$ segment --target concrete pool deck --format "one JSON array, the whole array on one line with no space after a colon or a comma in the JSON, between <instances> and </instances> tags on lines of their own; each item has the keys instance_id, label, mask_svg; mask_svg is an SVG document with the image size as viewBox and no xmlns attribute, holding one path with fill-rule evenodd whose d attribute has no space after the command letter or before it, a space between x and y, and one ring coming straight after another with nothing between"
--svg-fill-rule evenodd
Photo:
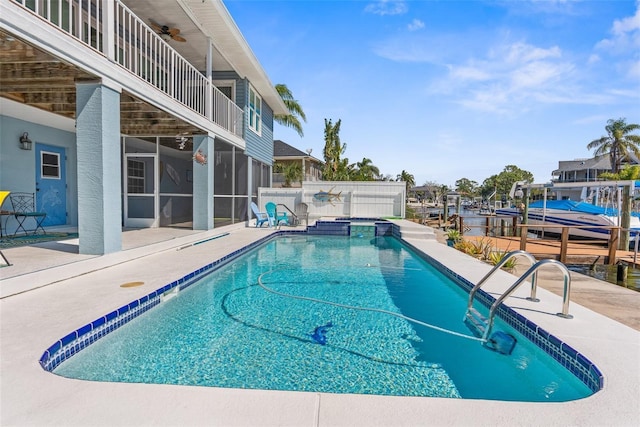
<instances>
[{"instance_id":1,"label":"concrete pool deck","mask_svg":"<svg viewBox=\"0 0 640 427\"><path fill-rule=\"evenodd\" d=\"M78 255L72 249L39 247L17 248L3 251L15 266L0 268L0 426L44 425L84 426L89 425L181 425L259 426L268 425L312 426L475 425L542 425L619 426L640 424L640 408L637 402L640 390L640 331L572 301L569 311L575 318L569 320L556 317L562 306L561 297L545 289L554 275L541 276L538 291L538 304L524 300L529 290L523 287L507 300L508 305L587 356L603 372L605 388L589 398L563 403L532 403L477 400L334 394L146 384L102 383L62 378L43 370L37 362L44 350L71 331L204 265L271 233L273 229L246 228L242 225L201 232L165 229L143 230L123 235L124 252L99 257ZM489 271L490 266L430 239L420 238L411 222L397 221L406 232L408 242L472 282L476 282ZM596 280L602 287L599 298L624 301L640 313L640 293ZM499 271L482 289L494 293L501 292L515 280L513 276ZM142 281L142 286L122 288L123 283Z\"/></svg>"}]
</instances>

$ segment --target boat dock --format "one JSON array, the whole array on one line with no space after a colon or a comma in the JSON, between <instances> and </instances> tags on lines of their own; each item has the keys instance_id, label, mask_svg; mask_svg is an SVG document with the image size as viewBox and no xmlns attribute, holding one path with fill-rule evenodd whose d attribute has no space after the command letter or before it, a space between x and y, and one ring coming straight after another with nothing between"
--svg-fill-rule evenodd
<instances>
[{"instance_id":1,"label":"boat dock","mask_svg":"<svg viewBox=\"0 0 640 427\"><path fill-rule=\"evenodd\" d=\"M563 241L556 239L537 239L527 238L524 249L538 259L556 259L566 264L614 264L622 262L635 267L640 267L640 256L633 251L615 250L614 259L610 259L610 250L606 242L582 240L567 240L565 249L563 249ZM464 236L469 240L478 240L483 239L487 240L497 249L504 251L510 251L522 249L521 237L509 236L494 237L490 236Z\"/></svg>"}]
</instances>

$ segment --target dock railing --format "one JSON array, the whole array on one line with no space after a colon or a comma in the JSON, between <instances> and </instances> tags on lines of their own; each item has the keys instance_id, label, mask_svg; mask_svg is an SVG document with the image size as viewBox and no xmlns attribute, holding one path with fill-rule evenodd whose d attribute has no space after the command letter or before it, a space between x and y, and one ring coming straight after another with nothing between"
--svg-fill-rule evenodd
<instances>
[{"instance_id":1,"label":"dock railing","mask_svg":"<svg viewBox=\"0 0 640 427\"><path fill-rule=\"evenodd\" d=\"M623 228L616 226L572 226L550 225L542 225L536 224L535 229L547 229L561 229L560 238L560 249L559 262L566 263L568 251L569 235L569 230L582 228L585 229L594 229L594 228L610 230L609 237L606 241L608 250L608 264L616 264L616 253L618 248L620 232ZM517 225L520 231L520 250L526 250L528 238L528 224L521 224ZM636 246L636 257L637 255L637 244Z\"/></svg>"},{"instance_id":2,"label":"dock railing","mask_svg":"<svg viewBox=\"0 0 640 427\"><path fill-rule=\"evenodd\" d=\"M474 229L481 229L481 235L495 237L519 237L520 243L519 249L526 252L528 242L534 243L540 241L529 236L530 229L542 230L543 236L545 235L545 230L553 230L553 234L559 236L560 246L559 262L566 263L569 255L570 229L594 229L611 230L607 234L603 233L603 239L589 239L584 241L593 242L600 242L608 248L607 264L615 264L617 260L617 250L629 250L620 246L620 237L622 232L628 230L618 226L596 226L592 225L586 226L571 226L555 224L543 225L537 224L533 225L520 223L518 216L507 216L494 215L490 216L461 216L457 218L454 227L464 235ZM637 264L637 257L640 244L640 235L636 235L633 241L633 263ZM483 218L483 224L472 224L473 219ZM552 234L548 231L547 235Z\"/></svg>"}]
</instances>

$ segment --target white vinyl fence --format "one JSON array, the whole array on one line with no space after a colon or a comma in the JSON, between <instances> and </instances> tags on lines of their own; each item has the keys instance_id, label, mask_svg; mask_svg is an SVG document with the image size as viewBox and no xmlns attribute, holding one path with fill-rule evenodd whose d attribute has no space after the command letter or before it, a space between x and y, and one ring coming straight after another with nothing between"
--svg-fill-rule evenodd
<instances>
[{"instance_id":1,"label":"white vinyl fence","mask_svg":"<svg viewBox=\"0 0 640 427\"><path fill-rule=\"evenodd\" d=\"M286 205L293 213L297 204L305 202L308 206L309 218L316 219L322 217L353 217L371 218L394 217L405 218L405 208L406 186L404 182L388 182L314 181L304 181L301 188L258 188L258 207L263 211L267 202Z\"/></svg>"}]
</instances>

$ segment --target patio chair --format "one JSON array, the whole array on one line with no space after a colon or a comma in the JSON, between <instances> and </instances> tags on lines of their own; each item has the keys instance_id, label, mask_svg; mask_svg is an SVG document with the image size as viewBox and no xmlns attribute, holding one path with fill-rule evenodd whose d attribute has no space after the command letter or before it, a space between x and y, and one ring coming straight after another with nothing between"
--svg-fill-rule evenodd
<instances>
[{"instance_id":1,"label":"patio chair","mask_svg":"<svg viewBox=\"0 0 640 427\"><path fill-rule=\"evenodd\" d=\"M294 211L294 212L298 219L298 221L301 221L303 218L305 222L305 226L308 226L308 205L305 203L300 203L295 206Z\"/></svg>"},{"instance_id":2,"label":"patio chair","mask_svg":"<svg viewBox=\"0 0 640 427\"><path fill-rule=\"evenodd\" d=\"M277 208L276 204L272 202L268 202L265 206L267 213L269 217L270 224L275 226L282 225L289 225L288 217L286 212L280 213L277 212Z\"/></svg>"},{"instance_id":3,"label":"patio chair","mask_svg":"<svg viewBox=\"0 0 640 427\"><path fill-rule=\"evenodd\" d=\"M12 192L9 196L12 204L13 210L12 214L18 223L14 236L21 230L27 235L29 234L28 230L25 227L25 222L30 218L34 220L35 224L35 228L31 230L35 236L39 228L40 229L46 234L42 224L46 218L46 212L35 211L35 193L16 192Z\"/></svg>"},{"instance_id":4,"label":"patio chair","mask_svg":"<svg viewBox=\"0 0 640 427\"><path fill-rule=\"evenodd\" d=\"M256 227L261 227L265 222L269 226L270 226L269 219L269 217L266 212L260 212L258 206L253 202L251 202L251 208L253 212L256 217Z\"/></svg>"}]
</instances>

